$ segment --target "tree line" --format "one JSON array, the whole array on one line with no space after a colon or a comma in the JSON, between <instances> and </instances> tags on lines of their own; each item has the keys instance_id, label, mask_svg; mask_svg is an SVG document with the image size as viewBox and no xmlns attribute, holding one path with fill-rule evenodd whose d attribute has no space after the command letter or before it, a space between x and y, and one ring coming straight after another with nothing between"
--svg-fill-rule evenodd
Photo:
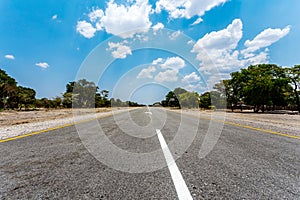
<instances>
[{"instance_id":1,"label":"tree line","mask_svg":"<svg viewBox=\"0 0 300 200\"><path fill-rule=\"evenodd\" d=\"M300 85L300 64L290 68L281 67L273 64L260 64L250 66L237 72L231 73L229 79L220 81L214 85L213 90L202 94L195 92L191 92L181 88L177 88L167 94L165 99L159 103L165 107L179 107L213 109L215 108L220 109L228 108L233 110L234 108L246 106L252 109L256 112L268 110L283 109L291 109L300 111L300 93L299 89ZM66 90L61 97L56 97L52 99L45 98L37 99L35 90L27 87L19 86L14 78L10 77L5 71L0 69L0 110L7 109L16 109L53 108L67 108L76 107L80 108L120 106L143 106L135 102L128 101L124 102L119 99L108 99L109 91L105 90L99 91L99 87L93 82L88 81L85 79L69 82L66 86Z\"/></svg>"},{"instance_id":2,"label":"tree line","mask_svg":"<svg viewBox=\"0 0 300 200\"><path fill-rule=\"evenodd\" d=\"M299 98L300 93L299 89L300 85L300 65L295 65L294 67L288 68L281 67L273 64L261 64L257 65L252 65L237 72L231 73L229 79L220 81L221 82L215 84L212 91L204 93L200 95L195 92L190 92L178 87L173 91L171 91L167 94L165 99L161 103L162 106L177 107L189 107L187 108L198 107L207 109L216 108L228 108L232 109L245 106L252 109L256 112L268 110L283 109L291 109L300 111L300 102Z\"/></svg>"},{"instance_id":3,"label":"tree line","mask_svg":"<svg viewBox=\"0 0 300 200\"><path fill-rule=\"evenodd\" d=\"M101 90L99 93L99 87L93 82L82 79L77 81L73 81L66 84L66 90L61 97L56 97L52 99L44 98L40 99L36 98L36 92L34 89L21 86L19 86L16 80L8 75L4 70L0 69L0 110L8 109L12 109L19 110L26 109L24 110L39 108L73 108L71 107L80 108L92 108L116 106L120 107L124 106L142 106L135 102L128 101L124 102L119 99L108 99L109 94L109 90Z\"/></svg>"}]
</instances>

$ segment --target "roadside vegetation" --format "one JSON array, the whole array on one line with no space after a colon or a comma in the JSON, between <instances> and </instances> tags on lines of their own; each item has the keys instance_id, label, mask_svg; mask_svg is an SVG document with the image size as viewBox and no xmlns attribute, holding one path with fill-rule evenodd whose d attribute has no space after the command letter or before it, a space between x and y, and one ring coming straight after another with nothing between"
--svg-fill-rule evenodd
<instances>
[{"instance_id":1,"label":"roadside vegetation","mask_svg":"<svg viewBox=\"0 0 300 200\"><path fill-rule=\"evenodd\" d=\"M256 112L268 110L285 109L300 111L299 89L300 85L300 64L290 68L285 68L272 64L261 64L257 65L252 65L245 69L241 69L240 71L231 73L231 78L215 84L212 91L208 91L200 94L179 88L169 92L163 101L156 103L166 107L216 109L233 109L237 108L241 109L245 108L252 109ZM45 98L37 99L35 90L27 87L19 86L16 80L8 75L5 71L0 69L0 110L14 109L15 110L29 110L41 108L81 108L104 107L143 106L135 102L128 101L124 102L119 99L109 98L109 91L105 90L99 90L95 83L84 79L67 83L66 90L61 97L56 97L51 99Z\"/></svg>"},{"instance_id":2,"label":"roadside vegetation","mask_svg":"<svg viewBox=\"0 0 300 200\"><path fill-rule=\"evenodd\" d=\"M171 91L167 94L165 99L161 103L162 106L167 107L175 107L182 108L180 107L210 109L214 108L221 109L228 108L233 110L235 108L248 108L252 109L256 112L268 110L284 109L289 110L298 110L300 113L300 106L299 97L300 93L299 89L300 85L300 65L297 65L291 68L285 68L272 64L261 64L257 65L252 65L245 69L241 69L240 71L231 73L230 79L224 80L214 85L213 90L201 94L187 91L181 88L177 88L173 91Z\"/></svg>"},{"instance_id":3,"label":"roadside vegetation","mask_svg":"<svg viewBox=\"0 0 300 200\"><path fill-rule=\"evenodd\" d=\"M99 93L99 87L93 82L88 81L84 79L78 80L77 82L73 81L66 84L66 90L61 97L56 97L51 99L45 98L40 99L36 98L36 92L34 89L21 86L18 85L16 80L8 75L5 71L0 69L0 110L32 110L42 108L52 109L67 108L95 108L116 106L120 107L131 106L142 106L137 103L128 101L124 102L119 99L108 99L109 91L105 90L101 90Z\"/></svg>"}]
</instances>

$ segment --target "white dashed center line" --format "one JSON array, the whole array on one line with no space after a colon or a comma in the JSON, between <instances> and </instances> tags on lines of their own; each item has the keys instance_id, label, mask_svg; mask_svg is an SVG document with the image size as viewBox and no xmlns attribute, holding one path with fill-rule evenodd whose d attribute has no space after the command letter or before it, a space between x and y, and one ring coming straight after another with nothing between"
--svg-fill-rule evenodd
<instances>
[{"instance_id":1,"label":"white dashed center line","mask_svg":"<svg viewBox=\"0 0 300 200\"><path fill-rule=\"evenodd\" d=\"M191 200L193 199L187 186L176 164L169 149L161 132L159 129L156 129L156 130L160 144L162 149L172 178L179 200Z\"/></svg>"}]
</instances>

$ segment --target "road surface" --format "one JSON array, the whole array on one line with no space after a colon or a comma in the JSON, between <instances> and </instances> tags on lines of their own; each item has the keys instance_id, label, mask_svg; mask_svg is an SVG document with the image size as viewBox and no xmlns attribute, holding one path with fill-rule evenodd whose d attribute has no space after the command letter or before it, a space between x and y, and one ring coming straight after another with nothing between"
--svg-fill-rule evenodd
<instances>
[{"instance_id":1,"label":"road surface","mask_svg":"<svg viewBox=\"0 0 300 200\"><path fill-rule=\"evenodd\" d=\"M192 199L300 199L300 140L266 133L237 126L225 124L219 139L211 152L204 158L199 158L199 151L209 128L210 121L191 116L181 115L177 113L158 108L150 108L145 107L125 113L79 124L75 126L70 126L28 137L0 143L0 199ZM143 160L133 161L123 156L117 156L101 142L97 149L102 154L98 157L90 153L82 141L89 138L95 140L98 136L102 138L106 137L117 147L128 153L142 155L151 152L155 152L154 160ZM104 156L117 166L105 164L99 160ZM96 136L100 126L104 135ZM177 136L177 142L178 148L171 145ZM186 143L193 136L191 144L185 147Z\"/></svg>"}]
</instances>

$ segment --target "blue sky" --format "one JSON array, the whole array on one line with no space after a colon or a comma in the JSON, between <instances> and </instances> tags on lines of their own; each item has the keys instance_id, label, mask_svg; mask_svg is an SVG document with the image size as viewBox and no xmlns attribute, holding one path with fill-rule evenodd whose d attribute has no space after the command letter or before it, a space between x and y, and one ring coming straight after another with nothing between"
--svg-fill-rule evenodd
<instances>
[{"instance_id":1,"label":"blue sky","mask_svg":"<svg viewBox=\"0 0 300 200\"><path fill-rule=\"evenodd\" d=\"M64 92L66 83L85 76L99 84L100 89L108 89L113 97L148 103L161 100L167 91L177 86L196 91L202 92L212 87L215 82L222 78L227 78L230 72L238 70L251 64L264 63L273 63L284 66L292 66L300 63L300 23L298 14L300 6L300 1L296 0L188 0L173 1L169 0L118 0L102 1L62 0L58 1L50 0L1 0L0 5L0 67L17 80L20 85L31 87L37 91L37 97L45 97L52 98L60 95ZM105 60L110 63L104 66ZM81 72L89 70L86 74Z\"/></svg>"}]
</instances>

